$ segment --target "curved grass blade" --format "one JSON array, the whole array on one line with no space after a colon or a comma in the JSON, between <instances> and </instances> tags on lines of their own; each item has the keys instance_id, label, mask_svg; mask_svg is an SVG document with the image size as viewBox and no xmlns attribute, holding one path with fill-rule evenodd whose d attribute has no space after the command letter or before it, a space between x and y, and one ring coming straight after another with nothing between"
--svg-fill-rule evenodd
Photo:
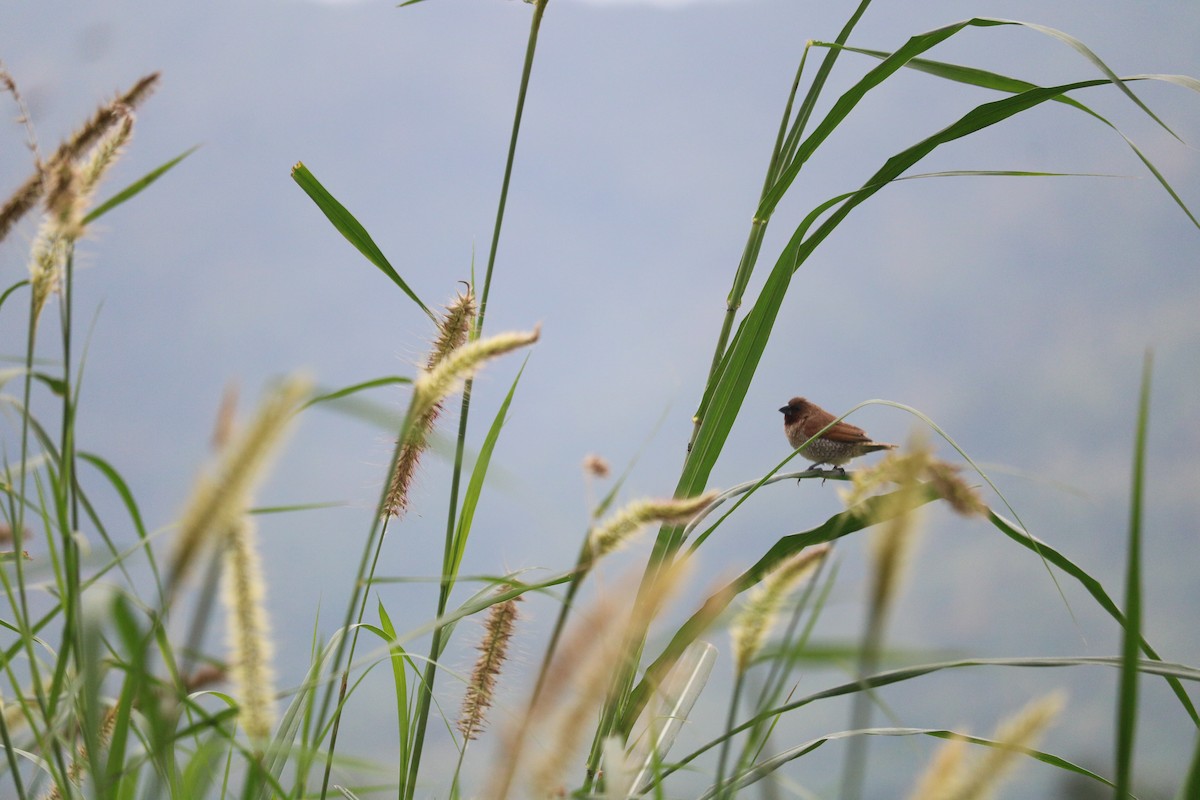
<instances>
[{"instance_id":1,"label":"curved grass blade","mask_svg":"<svg viewBox=\"0 0 1200 800\"><path fill-rule=\"evenodd\" d=\"M990 509L986 516L1002 533L1041 557L1078 581L1107 613L1124 628L1127 624L1125 616L1104 589L1102 584L1049 544L1016 527ZM1195 724L1200 728L1200 716L1190 698L1176 679L1167 673L1166 678L1184 708ZM1161 662L1161 657L1144 637L1139 637L1141 651L1151 659Z\"/></svg>"},{"instance_id":2,"label":"curved grass blade","mask_svg":"<svg viewBox=\"0 0 1200 800\"><path fill-rule=\"evenodd\" d=\"M470 477L458 518L450 560L446 565L446 575L452 582L457 575L466 547L480 496L495 446L506 418L507 412L524 369L522 365L495 417L482 445Z\"/></svg>"},{"instance_id":3,"label":"curved grass blade","mask_svg":"<svg viewBox=\"0 0 1200 800\"><path fill-rule=\"evenodd\" d=\"M77 457L90 464L102 473L117 493L125 507L139 540L145 541L148 537L138 506L132 492L121 475L109 462L97 455L86 451L79 451ZM153 554L147 551L152 567L154 563Z\"/></svg>"},{"instance_id":4,"label":"curved grass blade","mask_svg":"<svg viewBox=\"0 0 1200 800\"><path fill-rule=\"evenodd\" d=\"M1122 664L1118 694L1115 766L1116 770L1116 797L1122 798L1130 794L1138 702L1138 655L1141 638L1141 609L1142 605L1141 574L1141 538L1145 467L1149 414L1150 388L1153 358L1149 352L1145 355L1139 403L1134 448L1131 491L1129 533L1126 561L1125 614L1126 619L1122 642Z\"/></svg>"},{"instance_id":5,"label":"curved grass blade","mask_svg":"<svg viewBox=\"0 0 1200 800\"><path fill-rule=\"evenodd\" d=\"M340 233L373 264L385 274L431 318L435 319L434 315L393 268L366 230L348 210L330 194L302 162L298 162L291 170L292 179L304 190Z\"/></svg>"},{"instance_id":6,"label":"curved grass blade","mask_svg":"<svg viewBox=\"0 0 1200 800\"><path fill-rule=\"evenodd\" d=\"M341 389L328 391L317 395L308 400L301 408L307 408L314 405L341 399L365 390L392 385L411 384L413 379L401 376L387 376L350 385Z\"/></svg>"},{"instance_id":7,"label":"curved grass blade","mask_svg":"<svg viewBox=\"0 0 1200 800\"><path fill-rule=\"evenodd\" d=\"M409 727L410 712L408 705L407 666L409 659L403 647L396 642L397 636L394 626L381 600L378 605L381 630L379 632L388 646L392 666L399 739L397 767L399 771L397 785L402 786L407 783L407 767L410 750Z\"/></svg>"},{"instance_id":8,"label":"curved grass blade","mask_svg":"<svg viewBox=\"0 0 1200 800\"><path fill-rule=\"evenodd\" d=\"M1176 795L1176 800L1187 800L1190 798L1200 797L1200 737L1198 737L1189 770L1183 784L1180 788L1180 792Z\"/></svg>"},{"instance_id":9,"label":"curved grass blade","mask_svg":"<svg viewBox=\"0 0 1200 800\"><path fill-rule=\"evenodd\" d=\"M737 789L746 788L793 760L813 751L828 742L859 736L911 736L920 735L949 740L953 739L988 747L1007 748L1004 743L990 739L968 735L945 729L905 728L872 728L837 732L810 740L754 765L743 772L727 785ZM1038 761L1090 779L1110 787L1115 785L1105 778L1060 756L1030 748L1020 748L1020 752ZM716 796L716 787L701 795L701 800L707 800Z\"/></svg>"},{"instance_id":10,"label":"curved grass blade","mask_svg":"<svg viewBox=\"0 0 1200 800\"><path fill-rule=\"evenodd\" d=\"M1017 93L1036 88L1036 84L987 71L959 65L922 59L913 59L906 63L907 67L953 81L994 90ZM1200 222L1183 200L1145 153L1119 128L1109 120L1082 103L1070 97L1062 96L1053 100L1072 106L1102 122L1120 136L1176 204L1196 227L1200 227ZM1200 94L1200 80L1187 75L1145 74L1117 79L1122 89L1131 94L1125 84L1135 81L1152 80L1170 83ZM888 52L846 47L844 49L881 59L889 57ZM1134 101L1142 108L1172 136L1178 140L1178 136L1134 97ZM823 46L838 47L830 43L814 43Z\"/></svg>"},{"instance_id":11,"label":"curved grass blade","mask_svg":"<svg viewBox=\"0 0 1200 800\"><path fill-rule=\"evenodd\" d=\"M872 690L949 670L992 667L1048 669L1093 666L1100 666L1121 669L1121 659L1114 657L1032 657L1028 658L973 658L923 664L880 672L861 679L834 686L761 712L698 748L683 759L664 770L664 776L684 767L706 752L718 746L727 738L738 734L766 720L820 701ZM1186 665L1166 662L1143 660L1137 665L1140 671L1161 676L1200 682L1200 669Z\"/></svg>"},{"instance_id":12,"label":"curved grass blade","mask_svg":"<svg viewBox=\"0 0 1200 800\"><path fill-rule=\"evenodd\" d=\"M103 202L84 217L84 224L90 223L142 192L168 171L199 149L200 145L196 145L146 174Z\"/></svg>"},{"instance_id":13,"label":"curved grass blade","mask_svg":"<svg viewBox=\"0 0 1200 800\"><path fill-rule=\"evenodd\" d=\"M2 307L4 303L13 292L31 283L28 279L24 279L15 283L9 287L2 293L0 293L0 307Z\"/></svg>"}]
</instances>

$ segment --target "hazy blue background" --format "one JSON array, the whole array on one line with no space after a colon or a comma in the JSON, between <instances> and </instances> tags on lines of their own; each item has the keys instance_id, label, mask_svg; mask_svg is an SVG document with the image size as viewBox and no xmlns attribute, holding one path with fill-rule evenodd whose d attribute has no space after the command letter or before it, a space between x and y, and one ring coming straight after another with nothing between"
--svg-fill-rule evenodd
<instances>
[{"instance_id":1,"label":"hazy blue background","mask_svg":"<svg viewBox=\"0 0 1200 800\"><path fill-rule=\"evenodd\" d=\"M432 332L424 315L335 232L288 175L300 159L348 206L426 303L442 303L486 256L531 8L520 2L429 2L403 10L378 2L9 2L0 13L0 57L23 87L45 152L104 100L148 71L163 71L163 87L141 110L133 146L106 187L111 191L197 143L203 147L146 194L107 217L82 252L76 308L93 324L79 429L82 445L121 468L154 529L169 527L205 455L222 387L239 382L247 408L270 377L304 366L329 387L415 370ZM1047 106L940 150L919 168L1054 170L1135 177L1058 179L968 178L901 182L859 207L798 274L712 485L726 486L761 475L787 453L777 407L797 393L838 412L871 397L908 403L930 415L992 472L1031 530L1067 552L1119 597L1136 394L1144 349L1156 349L1147 510L1147 635L1167 660L1200 663L1197 631L1200 449L1200 235L1115 133L1077 111ZM487 321L489 332L543 324L496 456L497 486L486 493L464 573L568 566L586 524L587 502L578 463L593 451L623 466L653 433L625 495L671 491L788 87L805 39L834 39L852 4L779 2L552 2L543 26ZM897 646L990 656L1115 653L1116 626L1064 578L1076 625L1041 563L988 528L934 513L890 637ZM337 626L389 453L388 433L322 410L307 414L260 503L344 501L342 508L261 520L283 684L300 679L317 610L325 636ZM879 2L866 15L851 43L890 50L913 34L974 14L1026 19L1078 35L1119 73L1200 73L1200 6L1170 2ZM979 670L925 679L884 694L899 724L990 731L998 718L1053 687L1068 687L1071 706L1044 746L1110 775L1113 672ZM889 156L993 97L912 72L873 92L812 161L774 218L758 278L808 208L859 185ZM833 486L779 484L763 492L709 541L695 593L736 573L780 536L816 525L839 507ZM1025 29L968 30L931 54L1043 83L1094 78L1095 69L1067 46ZM447 464L429 459L409 518L389 535L384 575L434 575L441 555ZM1138 774L1173 793L1196 733L1163 685L1147 680ZM1200 208L1200 159L1107 88L1080 95L1143 146L1193 209ZM820 637L844 642L859 632L863 546L853 539L840 545L841 577ZM932 741L873 741L873 796L894 796L926 763ZM383 693L354 704L347 751L390 762L395 722ZM1200 97L1172 85L1138 83L1134 88L1187 143L1200 141ZM556 606L532 601L505 686L518 697ZM32 169L7 97L0 135L0 193L8 194ZM832 744L794 764L788 775L823 796L834 797L842 748ZM488 370L478 385L471 440L477 443L520 363L513 358ZM428 620L434 600L428 584L379 588L402 628ZM828 704L799 715L776 741L780 748L847 725L844 707ZM903 441L915 422L895 409L870 407L852 418L881 440ZM32 218L0 250L4 286L23 275ZM20 356L25 323L17 303L0 315L0 356ZM1007 797L1050 796L1054 771L1028 765ZM847 54L838 64L823 107L875 62ZM714 697L678 751L707 740L725 704ZM448 663L466 672L475 629L464 624ZM797 692L818 691L844 675L805 674ZM462 687L446 679L438 696L454 710ZM722 682L729 672L725 634L716 631ZM618 559L595 584L613 586L624 572ZM430 769L427 797L443 795L445 783ZM116 502L94 483L101 504L116 513ZM634 567L649 539L622 559ZM435 727L434 758L449 747ZM398 390L376 398L401 407Z\"/></svg>"}]
</instances>

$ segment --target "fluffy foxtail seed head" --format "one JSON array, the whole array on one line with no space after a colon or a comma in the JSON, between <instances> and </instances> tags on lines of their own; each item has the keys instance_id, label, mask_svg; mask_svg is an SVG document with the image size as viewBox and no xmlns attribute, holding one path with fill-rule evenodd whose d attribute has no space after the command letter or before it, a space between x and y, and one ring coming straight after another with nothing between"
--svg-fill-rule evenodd
<instances>
[{"instance_id":1,"label":"fluffy foxtail seed head","mask_svg":"<svg viewBox=\"0 0 1200 800\"><path fill-rule=\"evenodd\" d=\"M276 453L292 420L311 390L312 382L307 376L297 375L288 378L268 392L251 422L238 432L222 451L215 469L199 478L181 516L179 531L170 563L169 586L174 591L193 563L203 546L213 538L233 528L248 508L254 490L262 479L270 462Z\"/></svg>"},{"instance_id":2,"label":"fluffy foxtail seed head","mask_svg":"<svg viewBox=\"0 0 1200 800\"><path fill-rule=\"evenodd\" d=\"M781 562L752 591L745 606L731 627L731 634L735 655L735 662L738 673L744 673L760 650L771 631L778 613L792 591L815 570L831 550L831 545L825 543L806 548Z\"/></svg>"},{"instance_id":3,"label":"fluffy foxtail seed head","mask_svg":"<svg viewBox=\"0 0 1200 800\"><path fill-rule=\"evenodd\" d=\"M936 751L933 759L923 773L914 789L908 796L909 800L950 800L955 797L956 788L961 787L966 768L966 742L960 739L950 739L941 745Z\"/></svg>"},{"instance_id":4,"label":"fluffy foxtail seed head","mask_svg":"<svg viewBox=\"0 0 1200 800\"><path fill-rule=\"evenodd\" d=\"M142 78L129 90L102 107L45 161L50 165L71 164L90 147L130 110L135 108L151 94L159 81L160 73L153 73ZM23 216L31 210L46 191L46 177L40 167L0 208L0 242Z\"/></svg>"},{"instance_id":5,"label":"fluffy foxtail seed head","mask_svg":"<svg viewBox=\"0 0 1200 800\"><path fill-rule=\"evenodd\" d=\"M248 517L242 517L225 534L223 568L223 599L226 606L230 672L234 694L239 704L239 716L243 728L260 752L270 736L274 723L275 688L272 661L273 648L264 601L265 587L253 524Z\"/></svg>"},{"instance_id":6,"label":"fluffy foxtail seed head","mask_svg":"<svg viewBox=\"0 0 1200 800\"><path fill-rule=\"evenodd\" d=\"M632 502L616 512L605 521L593 528L589 536L589 546L591 558L597 560L621 546L645 526L651 523L674 524L685 524L689 522L708 506L719 494L713 490L694 497L679 499L645 499Z\"/></svg>"},{"instance_id":7,"label":"fluffy foxtail seed head","mask_svg":"<svg viewBox=\"0 0 1200 800\"><path fill-rule=\"evenodd\" d=\"M46 171L46 213L32 246L29 266L33 300L33 317L36 321L48 298L58 287L73 244L84 235L84 220L100 180L106 170L115 162L131 134L133 118L128 106L121 106L117 121L101 137L82 164L78 166L69 158L57 159Z\"/></svg>"},{"instance_id":8,"label":"fluffy foxtail seed head","mask_svg":"<svg viewBox=\"0 0 1200 800\"><path fill-rule=\"evenodd\" d=\"M905 450L891 452L874 466L854 471L849 490L838 489L846 506L853 506L888 485L926 480L955 512L963 516L974 516L986 513L987 507L974 489L961 478L958 466L933 457L931 450L924 439L916 438L907 445Z\"/></svg>"},{"instance_id":9,"label":"fluffy foxtail seed head","mask_svg":"<svg viewBox=\"0 0 1200 800\"><path fill-rule=\"evenodd\" d=\"M466 741L476 739L484 726L486 713L494 701L496 680L507 657L509 644L519 615L517 602L523 599L519 596L490 606L484 626L484 636L477 648L480 654L473 669L456 726Z\"/></svg>"},{"instance_id":10,"label":"fluffy foxtail seed head","mask_svg":"<svg viewBox=\"0 0 1200 800\"><path fill-rule=\"evenodd\" d=\"M477 313L476 299L472 288L468 286L464 292L460 292L446 307L444 314L437 320L438 333L428 356L426 370L432 370L446 358L450 352L462 346L466 341L473 327Z\"/></svg>"},{"instance_id":11,"label":"fluffy foxtail seed head","mask_svg":"<svg viewBox=\"0 0 1200 800\"><path fill-rule=\"evenodd\" d=\"M1065 696L1060 692L1053 692L1031 702L1015 714L1000 723L992 737L997 746L990 747L979 757L967 761L961 754L961 741L951 740L942 747L916 789L909 797L916 800L989 800L1026 751L1034 747L1065 705ZM950 756L944 753L954 746L957 751Z\"/></svg>"},{"instance_id":12,"label":"fluffy foxtail seed head","mask_svg":"<svg viewBox=\"0 0 1200 800\"><path fill-rule=\"evenodd\" d=\"M489 360L537 341L540 335L540 325L532 331L499 334L488 338L475 340L449 352L445 358L432 369L422 373L413 384L413 395L409 414L414 422L423 418L434 405L455 392Z\"/></svg>"},{"instance_id":13,"label":"fluffy foxtail seed head","mask_svg":"<svg viewBox=\"0 0 1200 800\"><path fill-rule=\"evenodd\" d=\"M441 412L443 403L440 399L428 407L423 416L414 419L406 440L399 443L395 466L384 503L384 513L389 516L398 517L407 510L410 487L415 476L421 455L427 447L428 439ZM437 321L438 333L427 360L426 371L433 371L454 351L465 343L473 326L477 310L473 290L468 286L466 291L457 295Z\"/></svg>"}]
</instances>

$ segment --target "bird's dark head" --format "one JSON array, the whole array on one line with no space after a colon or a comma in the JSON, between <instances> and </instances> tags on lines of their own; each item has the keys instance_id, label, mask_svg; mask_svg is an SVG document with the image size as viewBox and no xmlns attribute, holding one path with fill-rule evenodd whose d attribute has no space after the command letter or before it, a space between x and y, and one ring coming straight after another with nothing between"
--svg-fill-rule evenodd
<instances>
[{"instance_id":1,"label":"bird's dark head","mask_svg":"<svg viewBox=\"0 0 1200 800\"><path fill-rule=\"evenodd\" d=\"M778 410L788 416L796 416L800 415L806 411L810 404L804 397L793 397L787 402L789 403Z\"/></svg>"}]
</instances>

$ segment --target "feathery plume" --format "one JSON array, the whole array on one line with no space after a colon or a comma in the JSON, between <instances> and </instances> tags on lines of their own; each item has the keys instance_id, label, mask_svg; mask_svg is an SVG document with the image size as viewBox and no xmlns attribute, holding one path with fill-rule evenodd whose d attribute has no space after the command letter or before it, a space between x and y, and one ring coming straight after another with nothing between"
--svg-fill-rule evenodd
<instances>
[{"instance_id":1,"label":"feathery plume","mask_svg":"<svg viewBox=\"0 0 1200 800\"><path fill-rule=\"evenodd\" d=\"M428 444L428 438L442 410L443 400L439 399L429 407L425 414L413 420L409 435L399 446L399 451L384 505L385 513L390 516L397 517L403 514L408 507L410 486L415 476L420 458ZM426 363L426 372L432 371L446 359L448 355L464 344L473 325L477 310L473 291L468 286L467 291L456 296L437 323L438 333Z\"/></svg>"},{"instance_id":2,"label":"feathery plume","mask_svg":"<svg viewBox=\"0 0 1200 800\"><path fill-rule=\"evenodd\" d=\"M897 490L886 496L886 502L881 506L880 515L886 521L872 533L868 540L872 566L871 605L880 614L890 607L898 593L905 569L916 546L918 535L915 512L904 513L904 509L911 508L921 490L919 476L929 460L929 451L919 444L895 460L889 478L897 484Z\"/></svg>"},{"instance_id":3,"label":"feathery plume","mask_svg":"<svg viewBox=\"0 0 1200 800\"><path fill-rule=\"evenodd\" d=\"M58 148L45 165L37 164L37 171L16 190L0 209L0 241L2 241L21 218L31 210L47 189L45 175L53 173L57 165L70 164L92 145L115 124L144 101L158 84L160 73L153 73L140 79L131 89L98 109L91 119Z\"/></svg>"},{"instance_id":4,"label":"feathery plume","mask_svg":"<svg viewBox=\"0 0 1200 800\"><path fill-rule=\"evenodd\" d=\"M219 463L211 475L201 475L181 516L180 529L170 563L169 588L172 593L193 563L202 546L215 535L221 535L233 528L249 506L250 499L283 438L288 426L311 389L311 381L305 376L292 376L270 391L262 402L255 417L222 452Z\"/></svg>"},{"instance_id":5,"label":"feathery plume","mask_svg":"<svg viewBox=\"0 0 1200 800\"><path fill-rule=\"evenodd\" d=\"M415 380L409 414L413 421L421 420L439 402L456 391L488 361L498 356L536 342L540 336L540 325L532 331L505 333L473 341L451 351L432 369L424 372Z\"/></svg>"},{"instance_id":6,"label":"feathery plume","mask_svg":"<svg viewBox=\"0 0 1200 800\"><path fill-rule=\"evenodd\" d=\"M49 296L57 290L74 244L85 233L83 220L103 174L117 159L131 135L133 119L128 107L122 106L116 111L118 122L105 132L79 167L69 160L56 161L46 177L46 212L32 246L29 267L32 290L33 320L37 320Z\"/></svg>"},{"instance_id":7,"label":"feathery plume","mask_svg":"<svg viewBox=\"0 0 1200 800\"><path fill-rule=\"evenodd\" d=\"M703 494L690 498L657 500L647 499L632 502L610 516L608 520L594 528L589 535L589 549L592 560L597 560L621 546L646 525L652 523L675 524L686 524L713 502L719 492L711 490Z\"/></svg>"},{"instance_id":8,"label":"feathery plume","mask_svg":"<svg viewBox=\"0 0 1200 800\"><path fill-rule=\"evenodd\" d=\"M959 466L934 458L927 442L922 438L916 438L902 451L892 451L875 465L853 472L849 490L839 489L844 505L852 507L887 485L916 481L927 481L955 512L963 516L976 516L986 513L987 508L976 491L961 478Z\"/></svg>"},{"instance_id":9,"label":"feathery plume","mask_svg":"<svg viewBox=\"0 0 1200 800\"><path fill-rule=\"evenodd\" d=\"M269 626L263 600L265 591L254 526L249 517L242 517L225 532L223 575L223 599L227 610L230 674L243 728L260 751L270 735L274 722L274 677L271 663L273 648L268 630Z\"/></svg>"},{"instance_id":10,"label":"feathery plume","mask_svg":"<svg viewBox=\"0 0 1200 800\"><path fill-rule=\"evenodd\" d=\"M987 512L987 507L974 488L969 485L961 478L959 466L932 458L925 471L925 476L939 494L951 507L955 512L962 516L984 516Z\"/></svg>"},{"instance_id":11,"label":"feathery plume","mask_svg":"<svg viewBox=\"0 0 1200 800\"><path fill-rule=\"evenodd\" d=\"M779 610L793 590L817 568L831 550L831 545L824 543L819 545L808 547L784 560L765 576L762 582L751 591L746 604L735 620L730 631L734 649L737 673L744 673L760 650L765 639L769 636Z\"/></svg>"},{"instance_id":12,"label":"feathery plume","mask_svg":"<svg viewBox=\"0 0 1200 800\"><path fill-rule=\"evenodd\" d=\"M519 615L517 601L524 599L519 596L491 606L484 624L484 636L477 648L480 654L476 662L470 678L456 725L465 741L475 740L485 724L486 713L493 703L496 679L507 657L509 644Z\"/></svg>"}]
</instances>

